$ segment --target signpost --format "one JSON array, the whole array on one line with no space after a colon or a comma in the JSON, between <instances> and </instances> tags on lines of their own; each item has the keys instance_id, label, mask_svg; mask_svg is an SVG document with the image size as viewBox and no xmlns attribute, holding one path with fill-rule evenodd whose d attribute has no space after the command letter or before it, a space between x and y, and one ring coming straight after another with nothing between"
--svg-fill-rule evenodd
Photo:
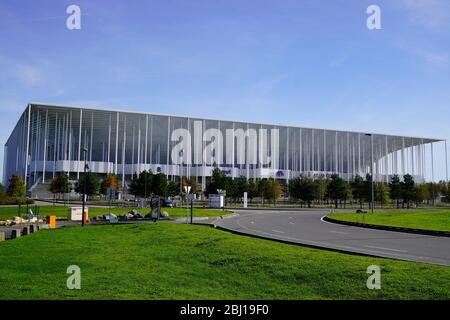
<instances>
[{"instance_id":1,"label":"signpost","mask_svg":"<svg viewBox=\"0 0 450 320\"><path fill-rule=\"evenodd\" d=\"M194 194L188 194L188 199L190 202L190 207L191 215L190 222L192 225L193 221L193 201L196 200L196 195Z\"/></svg>"}]
</instances>

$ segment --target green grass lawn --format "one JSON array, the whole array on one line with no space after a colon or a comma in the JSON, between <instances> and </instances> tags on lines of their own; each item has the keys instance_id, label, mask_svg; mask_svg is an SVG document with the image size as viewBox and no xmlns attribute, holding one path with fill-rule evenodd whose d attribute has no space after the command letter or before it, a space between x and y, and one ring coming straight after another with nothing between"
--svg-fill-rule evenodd
<instances>
[{"instance_id":1,"label":"green grass lawn","mask_svg":"<svg viewBox=\"0 0 450 320\"><path fill-rule=\"evenodd\" d=\"M208 227L162 222L136 225L117 225L63 228L54 230L44 230L26 237L0 243L0 299L450 299L450 267L358 256L302 247L236 235ZM382 271L381 290L368 290L366 286L368 265L379 265ZM66 288L67 268L71 265L78 265L81 269L81 290L72 291Z\"/></svg>"},{"instance_id":2,"label":"green grass lawn","mask_svg":"<svg viewBox=\"0 0 450 320\"><path fill-rule=\"evenodd\" d=\"M68 207L48 205L49 206L40 206L39 211L39 215L55 215L61 218L67 218ZM193 208L193 216L198 217L219 216L229 214L230 212L212 209ZM14 216L18 216L18 207L0 207L0 220L12 219ZM167 211L172 218L182 217L186 217L186 208L178 208L161 208L162 211ZM110 209L107 207L90 207L87 205L89 208L89 216L92 217L97 215L109 213ZM111 207L111 213L117 214L127 213L134 208L123 208ZM144 215L150 212L150 208L144 209L135 209L140 213ZM22 205L21 210L22 214L26 212L26 207ZM36 212L34 205L33 206L29 206L29 208Z\"/></svg>"},{"instance_id":3,"label":"green grass lawn","mask_svg":"<svg viewBox=\"0 0 450 320\"><path fill-rule=\"evenodd\" d=\"M450 231L450 209L412 209L410 210L395 210L375 211L375 214L368 213L364 215L364 219L365 223L370 224L391 226L411 228L430 230L446 231ZM329 214L328 217L340 220L346 221L363 223L363 215L355 213L338 213Z\"/></svg>"}]
</instances>

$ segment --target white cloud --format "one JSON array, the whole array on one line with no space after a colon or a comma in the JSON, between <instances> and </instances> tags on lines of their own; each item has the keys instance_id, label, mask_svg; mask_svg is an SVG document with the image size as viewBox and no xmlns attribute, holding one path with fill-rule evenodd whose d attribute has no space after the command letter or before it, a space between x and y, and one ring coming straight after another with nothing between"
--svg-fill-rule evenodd
<instances>
[{"instance_id":1,"label":"white cloud","mask_svg":"<svg viewBox=\"0 0 450 320\"><path fill-rule=\"evenodd\" d=\"M416 24L421 25L432 31L447 32L450 25L450 1L446 0L402 0L403 7L405 8L408 15L411 21Z\"/></svg>"},{"instance_id":2,"label":"white cloud","mask_svg":"<svg viewBox=\"0 0 450 320\"><path fill-rule=\"evenodd\" d=\"M33 87L41 85L43 82L44 78L43 74L39 68L31 65L23 64L19 64L16 68L14 72L14 76L24 85L28 87Z\"/></svg>"}]
</instances>

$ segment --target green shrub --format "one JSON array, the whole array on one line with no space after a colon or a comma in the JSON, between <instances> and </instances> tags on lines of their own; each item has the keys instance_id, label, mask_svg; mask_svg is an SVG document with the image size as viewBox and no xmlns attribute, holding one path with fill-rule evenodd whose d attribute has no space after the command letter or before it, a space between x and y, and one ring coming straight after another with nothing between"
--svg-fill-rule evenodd
<instances>
[{"instance_id":1,"label":"green shrub","mask_svg":"<svg viewBox=\"0 0 450 320\"><path fill-rule=\"evenodd\" d=\"M4 197L0 197L0 205L9 205L28 204L33 204L34 202L34 200L23 197L19 197L3 196Z\"/></svg>"}]
</instances>

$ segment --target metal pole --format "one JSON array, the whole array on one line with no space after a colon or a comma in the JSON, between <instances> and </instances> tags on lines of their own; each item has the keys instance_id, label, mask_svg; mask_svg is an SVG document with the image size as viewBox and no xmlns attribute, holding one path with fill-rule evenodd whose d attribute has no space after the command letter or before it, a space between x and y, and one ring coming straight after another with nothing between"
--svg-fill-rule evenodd
<instances>
[{"instance_id":1,"label":"metal pole","mask_svg":"<svg viewBox=\"0 0 450 320\"><path fill-rule=\"evenodd\" d=\"M191 225L193 222L193 201L191 198L191 204L190 208L191 212Z\"/></svg>"}]
</instances>

